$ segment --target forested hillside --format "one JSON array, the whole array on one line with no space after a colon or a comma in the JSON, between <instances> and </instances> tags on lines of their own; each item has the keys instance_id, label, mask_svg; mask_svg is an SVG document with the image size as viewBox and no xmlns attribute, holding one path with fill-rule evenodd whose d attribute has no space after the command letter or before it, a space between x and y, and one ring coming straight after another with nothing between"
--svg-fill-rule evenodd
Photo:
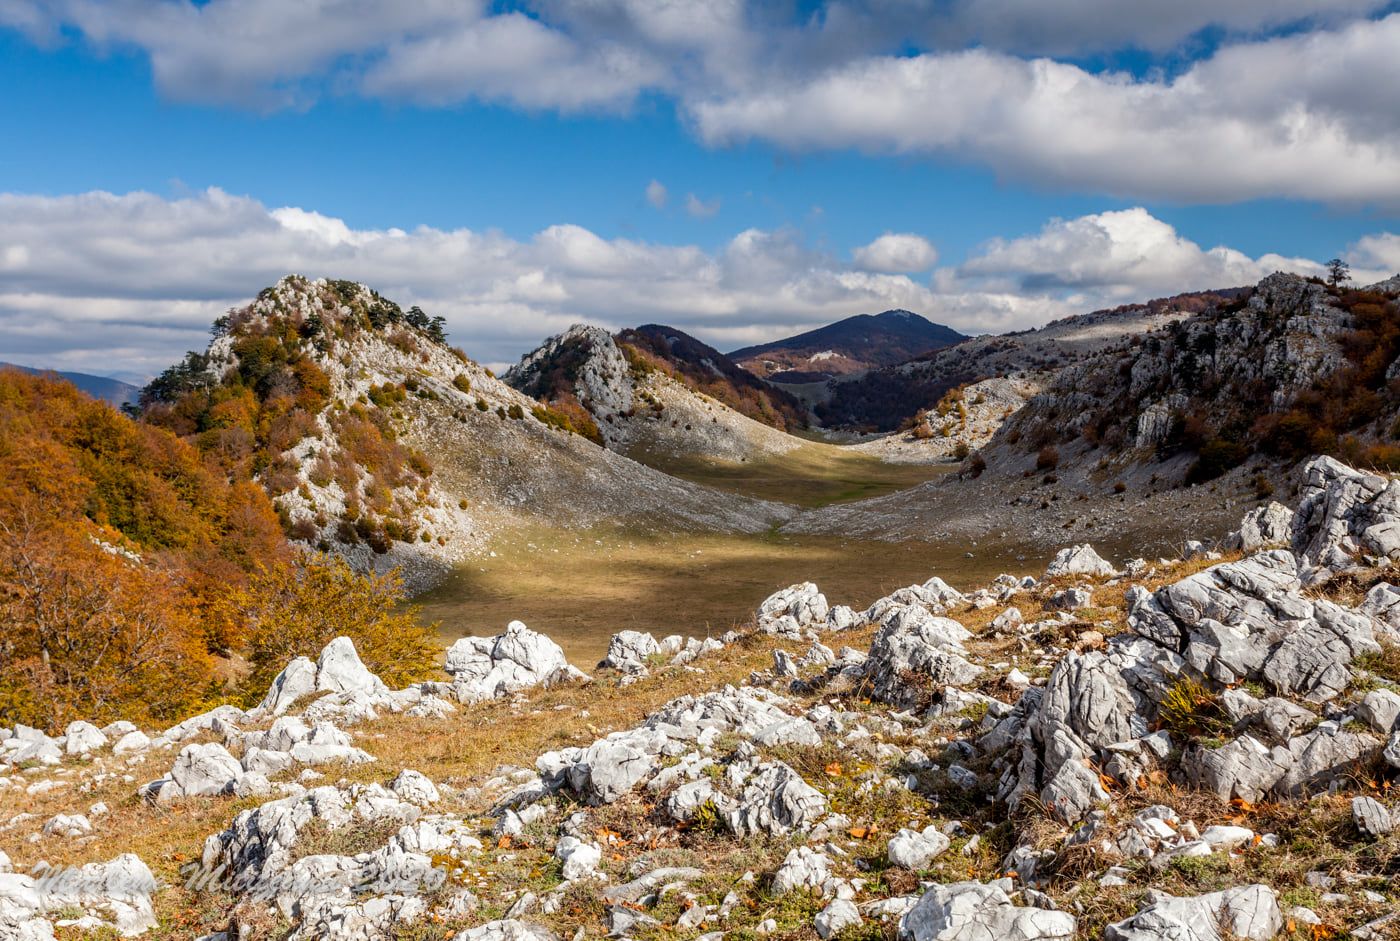
<instances>
[{"instance_id":1,"label":"forested hillside","mask_svg":"<svg viewBox=\"0 0 1400 941\"><path fill-rule=\"evenodd\" d=\"M248 479L228 475L170 432L132 421L62 380L0 369L0 616L7 627L0 645L0 715L7 721L44 722L74 715L102 717L175 717L205 699L217 684L211 654L242 642L241 632L215 616L218 599L227 586L241 586L258 564L274 565L291 555L267 496Z\"/></svg>"}]
</instances>

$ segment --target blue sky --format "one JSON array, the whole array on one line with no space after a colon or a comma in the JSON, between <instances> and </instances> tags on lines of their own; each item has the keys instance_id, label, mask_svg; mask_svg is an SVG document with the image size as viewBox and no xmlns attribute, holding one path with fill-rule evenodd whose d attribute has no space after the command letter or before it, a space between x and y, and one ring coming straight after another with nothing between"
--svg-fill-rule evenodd
<instances>
[{"instance_id":1,"label":"blue sky","mask_svg":"<svg viewBox=\"0 0 1400 941\"><path fill-rule=\"evenodd\" d=\"M1105 0L870 0L861 3L747 4L739 0L544 0L506 5L439 0L45 0L0 0L0 272L0 360L143 377L204 342L206 323L286 272L355 279L447 317L454 341L485 363L507 363L570 323L670 322L726 349L899 305L971 333L1021 329L1076 312L1182 291L1248 283L1279 267L1306 273L1339 254L1364 278L1400 271L1400 61L1400 5L1369 0L1238 0L1227 7L1190 0L1168 6Z\"/></svg>"}]
</instances>

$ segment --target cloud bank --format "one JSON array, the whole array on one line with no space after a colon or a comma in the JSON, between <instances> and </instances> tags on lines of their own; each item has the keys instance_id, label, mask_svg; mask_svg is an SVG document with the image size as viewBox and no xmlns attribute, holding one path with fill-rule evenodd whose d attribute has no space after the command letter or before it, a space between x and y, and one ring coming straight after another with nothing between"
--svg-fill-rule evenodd
<instances>
[{"instance_id":1,"label":"cloud bank","mask_svg":"<svg viewBox=\"0 0 1400 941\"><path fill-rule=\"evenodd\" d=\"M1071 314L1177 292L1249 284L1277 269L1322 273L1317 260L1249 256L1222 246L1204 250L1141 208L1049 222L1038 233L990 242L961 264L937 267L926 281L908 276L935 263L933 247L917 233L890 234L853 250L850 260L811 246L794 230L743 230L714 250L601 237L577 225L554 225L525 240L463 229L356 230L337 219L295 207L269 209L255 200L214 189L172 201L147 193L63 196L0 195L0 333L6 337L6 357L17 362L105 374L120 370L154 374L192 349L203 349L211 321L287 273L362 280L396 301L445 316L453 342L484 363L511 363L551 334L581 320L618 329L647 321L673 324L725 350L774 339L859 313L906 307L969 334L1023 329ZM1400 238L1386 231L1359 241L1348 254L1357 281L1378 279L1400 270Z\"/></svg>"},{"instance_id":2,"label":"cloud bank","mask_svg":"<svg viewBox=\"0 0 1400 941\"><path fill-rule=\"evenodd\" d=\"M1391 91L1400 85L1400 16L1391 0L1186 0L1169 4L1125 4L1118 0L958 0L933 6L889 0L831 0L805 16L754 0L540 0L503 9L479 0L143 0L0 0L0 22L45 43L74 34L98 50L135 50L147 57L157 86L168 99L268 110L308 107L324 95L350 95L438 107L476 100L531 111L628 113L647 95L668 98L699 140L715 148L756 140L799 152L850 148L986 164L1006 180L1138 199L1225 202L1279 196L1400 210L1400 114ZM1076 62L1125 50L1146 50L1163 69L1135 74L1087 69Z\"/></svg>"}]
</instances>

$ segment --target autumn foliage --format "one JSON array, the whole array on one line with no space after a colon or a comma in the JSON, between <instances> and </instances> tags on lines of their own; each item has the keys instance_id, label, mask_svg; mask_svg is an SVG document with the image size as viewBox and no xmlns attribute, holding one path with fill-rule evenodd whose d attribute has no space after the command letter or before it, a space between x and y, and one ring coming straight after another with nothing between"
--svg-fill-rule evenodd
<instances>
[{"instance_id":1,"label":"autumn foliage","mask_svg":"<svg viewBox=\"0 0 1400 941\"><path fill-rule=\"evenodd\" d=\"M299 655L314 659L323 647L338 636L351 636L364 664L391 686L401 687L438 671L442 652L436 641L436 626L420 623L416 605L397 610L403 587L397 572L382 576L356 574L341 558L311 559L301 566L281 563L259 569L244 588L229 592L222 602L220 615L231 623L247 625L249 634L248 655L254 669L245 683L247 704L258 701L287 661Z\"/></svg>"},{"instance_id":2,"label":"autumn foliage","mask_svg":"<svg viewBox=\"0 0 1400 941\"><path fill-rule=\"evenodd\" d=\"M164 431L132 421L60 380L0 370L0 617L7 626L0 644L0 721L58 725L70 719L161 718L176 716L210 694L213 674L211 651L243 642L237 630L214 630L206 615L225 586L240 582L254 560L289 559L290 555L266 496L248 481L233 483L204 462L193 448Z\"/></svg>"},{"instance_id":3,"label":"autumn foliage","mask_svg":"<svg viewBox=\"0 0 1400 941\"><path fill-rule=\"evenodd\" d=\"M104 724L120 717L156 728L227 699L259 699L279 668L296 655L311 655L340 633L352 636L365 662L393 684L422 674L438 661L434 628L418 625L414 609L396 612L401 586L396 577L359 576L342 561L296 560L265 492L245 476L238 476L164 429L131 420L60 380L0 369L0 625L0 725L21 722L54 730L77 718ZM230 669L233 653L246 653L254 665L251 677Z\"/></svg>"}]
</instances>

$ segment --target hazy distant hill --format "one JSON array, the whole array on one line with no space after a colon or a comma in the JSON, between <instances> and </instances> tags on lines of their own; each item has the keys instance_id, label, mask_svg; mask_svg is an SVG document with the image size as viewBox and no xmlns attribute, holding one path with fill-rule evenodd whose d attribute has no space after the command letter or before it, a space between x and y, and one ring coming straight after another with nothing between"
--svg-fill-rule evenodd
<instances>
[{"instance_id":1,"label":"hazy distant hill","mask_svg":"<svg viewBox=\"0 0 1400 941\"><path fill-rule=\"evenodd\" d=\"M38 369L0 362L0 369L13 368L34 375L54 373L71 382L81 390L93 397L107 402L116 408L128 402L135 402L140 392L139 387L111 378L95 376L76 372Z\"/></svg>"},{"instance_id":2,"label":"hazy distant hill","mask_svg":"<svg viewBox=\"0 0 1400 941\"><path fill-rule=\"evenodd\" d=\"M966 339L965 335L906 310L889 310L876 315L857 315L815 330L770 343L743 348L728 354L731 359L753 374L773 381L793 383L813 382L870 368L895 364L932 350L948 346Z\"/></svg>"}]
</instances>

